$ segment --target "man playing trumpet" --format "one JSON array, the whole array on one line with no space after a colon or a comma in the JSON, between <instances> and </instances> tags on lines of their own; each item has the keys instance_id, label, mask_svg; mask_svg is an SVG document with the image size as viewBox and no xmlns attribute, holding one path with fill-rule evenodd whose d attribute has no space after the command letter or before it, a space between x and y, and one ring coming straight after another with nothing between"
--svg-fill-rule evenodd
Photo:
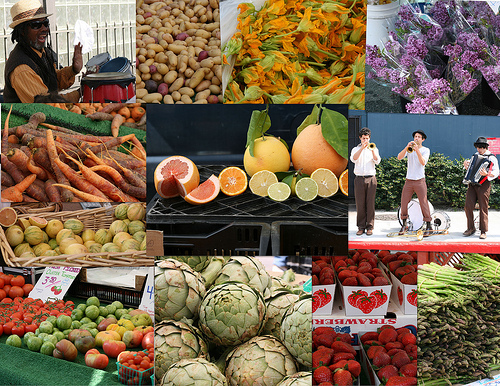
<instances>
[{"instance_id":1,"label":"man playing trumpet","mask_svg":"<svg viewBox=\"0 0 500 386\"><path fill-rule=\"evenodd\" d=\"M362 235L366 228L366 234L369 236L373 234L374 221L375 215L375 194L377 185L375 165L380 163L379 152L374 143L370 143L371 131L365 127L359 131L360 144L352 149L350 160L355 164L354 169L355 178L354 183L354 187L357 216L357 224L358 230L356 235Z\"/></svg>"},{"instance_id":2,"label":"man playing trumpet","mask_svg":"<svg viewBox=\"0 0 500 386\"><path fill-rule=\"evenodd\" d=\"M462 234L467 237L476 233L474 221L473 211L477 202L479 206L479 221L480 239L485 239L488 228L488 210L489 198L491 190L491 180L497 178L499 174L498 160L488 149L488 143L486 137L478 137L474 145L477 151L472 158L464 161L464 166L467 170L466 176L463 182L468 184L465 205L465 211L467 219L467 230Z\"/></svg>"},{"instance_id":3,"label":"man playing trumpet","mask_svg":"<svg viewBox=\"0 0 500 386\"><path fill-rule=\"evenodd\" d=\"M408 165L407 169L406 180L402 191L401 200L401 218L403 222L399 235L403 235L406 231L408 215L408 205L411 200L414 192L417 195L425 224L425 230L424 235L428 236L432 230L431 221L431 215L427 199L427 187L425 177L425 166L428 161L430 154L430 149L421 145L426 138L426 134L420 129L412 133L413 139L400 152L397 157L400 160L406 157Z\"/></svg>"}]
</instances>

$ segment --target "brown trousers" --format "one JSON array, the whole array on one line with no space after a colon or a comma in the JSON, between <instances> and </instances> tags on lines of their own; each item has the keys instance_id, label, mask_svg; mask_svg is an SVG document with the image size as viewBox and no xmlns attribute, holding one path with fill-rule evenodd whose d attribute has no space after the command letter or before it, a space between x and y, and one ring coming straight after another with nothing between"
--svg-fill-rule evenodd
<instances>
[{"instance_id":1,"label":"brown trousers","mask_svg":"<svg viewBox=\"0 0 500 386\"><path fill-rule=\"evenodd\" d=\"M403 189L401 197L401 219L408 219L408 204L411 200L414 192L418 196L419 203L423 217L423 221L428 222L432 220L428 203L427 198L427 187L426 182L424 178L417 180L412 180L406 179Z\"/></svg>"},{"instance_id":2,"label":"brown trousers","mask_svg":"<svg viewBox=\"0 0 500 386\"><path fill-rule=\"evenodd\" d=\"M375 195L377 184L376 176L368 177L356 176L354 182L354 188L357 216L357 227L361 230L373 230L375 214Z\"/></svg>"},{"instance_id":3,"label":"brown trousers","mask_svg":"<svg viewBox=\"0 0 500 386\"><path fill-rule=\"evenodd\" d=\"M488 210L489 198L491 190L491 182L488 180L481 185L475 185L469 184L466 195L465 207L465 211L467 219L467 230L471 229L475 229L474 218L473 212L477 201L479 205L479 230L483 233L488 232Z\"/></svg>"}]
</instances>

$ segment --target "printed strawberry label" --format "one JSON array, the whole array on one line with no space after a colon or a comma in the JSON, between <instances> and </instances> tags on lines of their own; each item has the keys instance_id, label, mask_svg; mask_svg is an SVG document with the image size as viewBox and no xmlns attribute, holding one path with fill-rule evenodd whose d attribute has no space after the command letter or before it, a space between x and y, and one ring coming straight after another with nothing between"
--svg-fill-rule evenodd
<instances>
[{"instance_id":1,"label":"printed strawberry label","mask_svg":"<svg viewBox=\"0 0 500 386\"><path fill-rule=\"evenodd\" d=\"M315 295L318 296L320 302L318 308L326 306L326 305L332 301L332 296L326 289L322 289L315 292L314 292L313 296L313 300Z\"/></svg>"},{"instance_id":2,"label":"printed strawberry label","mask_svg":"<svg viewBox=\"0 0 500 386\"><path fill-rule=\"evenodd\" d=\"M348 296L348 301L352 306L357 308L357 302L359 299L360 298L364 296L367 296L368 294L367 292L362 290L357 290L359 291L353 291L351 295Z\"/></svg>"},{"instance_id":3,"label":"printed strawberry label","mask_svg":"<svg viewBox=\"0 0 500 386\"><path fill-rule=\"evenodd\" d=\"M402 292L401 287L398 287L397 290L397 294L400 306L401 305L403 304L403 290Z\"/></svg>"},{"instance_id":4,"label":"printed strawberry label","mask_svg":"<svg viewBox=\"0 0 500 386\"><path fill-rule=\"evenodd\" d=\"M407 296L407 299L410 304L416 307L417 307L417 291L413 289Z\"/></svg>"},{"instance_id":5,"label":"printed strawberry label","mask_svg":"<svg viewBox=\"0 0 500 386\"><path fill-rule=\"evenodd\" d=\"M376 305L375 308L377 308L381 306L388 301L388 297L387 294L385 294L383 290L378 290L374 291L369 295L374 297L376 301Z\"/></svg>"},{"instance_id":6,"label":"printed strawberry label","mask_svg":"<svg viewBox=\"0 0 500 386\"><path fill-rule=\"evenodd\" d=\"M360 309L364 314L368 314L376 308L376 300L374 296L363 296L358 299L358 300L356 304L356 308Z\"/></svg>"}]
</instances>

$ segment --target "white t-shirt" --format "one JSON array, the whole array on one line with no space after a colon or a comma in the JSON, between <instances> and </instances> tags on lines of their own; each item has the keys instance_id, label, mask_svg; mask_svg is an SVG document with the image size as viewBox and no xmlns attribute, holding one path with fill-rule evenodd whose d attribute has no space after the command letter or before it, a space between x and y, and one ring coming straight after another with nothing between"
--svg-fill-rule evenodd
<instances>
[{"instance_id":1,"label":"white t-shirt","mask_svg":"<svg viewBox=\"0 0 500 386\"><path fill-rule=\"evenodd\" d=\"M354 154L361 148L361 144L352 149L350 159L355 165L354 168L354 174L357 176L375 176L376 172L375 165L379 164L381 160L380 157L379 152L377 148L373 149L377 158L377 161L374 161L372 151L366 148L363 150L357 160L353 159Z\"/></svg>"},{"instance_id":2,"label":"white t-shirt","mask_svg":"<svg viewBox=\"0 0 500 386\"><path fill-rule=\"evenodd\" d=\"M408 159L408 164L406 178L410 180L417 180L425 178L425 165L420 164L416 150L410 153L406 152L405 155ZM420 152L425 161L425 164L427 164L430 154L430 149L422 146L420 149Z\"/></svg>"}]
</instances>

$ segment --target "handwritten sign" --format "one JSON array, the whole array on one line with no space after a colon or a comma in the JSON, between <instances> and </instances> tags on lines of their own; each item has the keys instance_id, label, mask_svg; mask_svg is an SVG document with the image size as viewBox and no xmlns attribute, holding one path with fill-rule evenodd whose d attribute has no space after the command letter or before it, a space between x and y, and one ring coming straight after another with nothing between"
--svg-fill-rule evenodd
<instances>
[{"instance_id":1,"label":"handwritten sign","mask_svg":"<svg viewBox=\"0 0 500 386\"><path fill-rule=\"evenodd\" d=\"M496 155L499 154L500 154L500 138L487 138L488 144L488 149L491 153Z\"/></svg>"},{"instance_id":2,"label":"handwritten sign","mask_svg":"<svg viewBox=\"0 0 500 386\"><path fill-rule=\"evenodd\" d=\"M62 299L81 269L77 267L47 267L40 278L36 283L33 289L30 293L30 297L46 301L49 299Z\"/></svg>"},{"instance_id":3,"label":"handwritten sign","mask_svg":"<svg viewBox=\"0 0 500 386\"><path fill-rule=\"evenodd\" d=\"M138 308L145 311L154 319L154 267L148 268L148 272L141 302Z\"/></svg>"}]
</instances>

